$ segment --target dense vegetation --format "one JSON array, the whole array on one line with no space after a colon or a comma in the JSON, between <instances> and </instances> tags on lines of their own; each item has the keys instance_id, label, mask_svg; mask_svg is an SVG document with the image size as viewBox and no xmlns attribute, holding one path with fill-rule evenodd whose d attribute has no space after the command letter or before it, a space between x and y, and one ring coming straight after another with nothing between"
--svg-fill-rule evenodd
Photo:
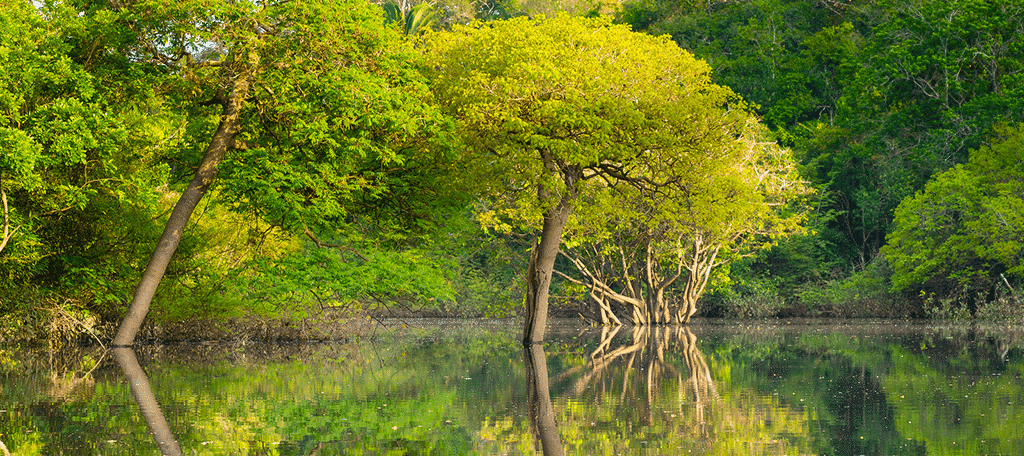
<instances>
[{"instance_id":1,"label":"dense vegetation","mask_svg":"<svg viewBox=\"0 0 1024 456\"><path fill-rule=\"evenodd\" d=\"M620 18L638 30L671 35L681 46L710 61L718 80L760 107L758 111L782 145L790 147L801 161L804 175L819 191L811 233L785 240L767 254L732 268L735 286L718 294L725 310L753 314L776 311L817 314L917 316L929 311L950 317L955 309L978 310L988 304L1008 305L1020 282L1021 206L1011 201L1021 190L1019 133L1009 126L1021 121L1024 6L1015 1L787 1L783 0L683 3L649 0L627 3ZM976 164L943 179L945 184L930 184L937 175L988 150L1001 153L1000 175L967 180L959 176L984 173ZM960 194L962 199L985 198L963 205L939 199L937 185ZM914 265L946 262L951 257L959 258L949 269ZM975 239L957 244L956 235L968 230ZM999 223L969 225L967 221L994 219ZM931 213L919 210L926 200L934 205ZM945 217L938 216L939 206L945 206ZM911 247L909 236L922 244Z\"/></svg>"},{"instance_id":2,"label":"dense vegetation","mask_svg":"<svg viewBox=\"0 0 1024 456\"><path fill-rule=\"evenodd\" d=\"M663 89L631 79L618 89L568 85L601 65L580 66L581 76L556 71L574 61L543 40L514 37L540 19L503 22L504 43L520 46L509 62L483 61L491 81L459 82L428 51L446 40L429 30L487 30L456 24L557 11L544 1L372 5L363 1L211 5L200 2L83 2L16 2L0 9L0 339L104 333L121 318L173 209L219 136L233 98L238 114L214 180L206 182L154 298L151 316L162 322L212 318L280 318L302 323L329 310L424 309L469 315L508 315L521 311L531 250L554 210L567 203L592 209L567 213L563 256L554 260L552 297L558 304L599 303L577 309L599 320L617 303L650 310L649 303L694 301L691 291L708 289L698 310L706 315L747 316L794 315L984 317L1021 319L1018 292L1024 285L1024 183L1022 159L1024 6L1012 0L680 2L645 0L598 7L575 2L560 8L579 16L607 15L654 40L626 31L609 34L608 49L677 43L710 90L725 90L717 101L626 106ZM687 114L718 108L762 123L727 133L757 152L745 155L722 140L674 166L664 159L686 150ZM503 90L493 77L501 64L535 92L508 92L540 104L486 100ZM683 252L701 250L694 240L711 237L715 257L684 274ZM558 19L567 27L625 30L607 19ZM749 185L742 179L767 165L779 186ZM721 220L736 220L739 232L706 231ZM576 187L583 178L604 184Z\"/></svg>"}]
</instances>

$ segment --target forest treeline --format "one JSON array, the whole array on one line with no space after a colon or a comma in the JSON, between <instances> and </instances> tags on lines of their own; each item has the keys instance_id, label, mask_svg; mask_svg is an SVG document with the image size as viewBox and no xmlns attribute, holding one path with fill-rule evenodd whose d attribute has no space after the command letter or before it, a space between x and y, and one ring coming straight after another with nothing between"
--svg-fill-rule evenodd
<instances>
[{"instance_id":1,"label":"forest treeline","mask_svg":"<svg viewBox=\"0 0 1024 456\"><path fill-rule=\"evenodd\" d=\"M1017 123L1021 121L1024 5L1013 1L820 1L661 2L645 1L628 4L619 19L651 34L666 34L713 65L719 81L759 106L758 111L782 145L790 147L801 162L803 174L819 191L811 233L789 239L733 272L742 278L727 296L783 297L769 306L846 315L903 315L966 318L974 314L998 314L1010 309L999 298L1014 296L1022 277L1022 151Z\"/></svg>"},{"instance_id":2,"label":"forest treeline","mask_svg":"<svg viewBox=\"0 0 1024 456\"><path fill-rule=\"evenodd\" d=\"M289 321L300 327L325 314L405 309L463 315L509 316L548 298L564 313L606 322L681 323L693 316L858 316L1021 319L1018 293L1024 281L1024 133L1021 129L1024 5L1014 1L645 1L605 4L494 1L372 4L360 0L226 3L141 1L19 2L0 8L0 191L3 212L0 254L0 339L106 338L122 317L178 202L195 184L203 187L155 294L150 315L155 323L237 319ZM199 172L218 149L211 179ZM560 219L554 250L542 249Z\"/></svg>"}]
</instances>

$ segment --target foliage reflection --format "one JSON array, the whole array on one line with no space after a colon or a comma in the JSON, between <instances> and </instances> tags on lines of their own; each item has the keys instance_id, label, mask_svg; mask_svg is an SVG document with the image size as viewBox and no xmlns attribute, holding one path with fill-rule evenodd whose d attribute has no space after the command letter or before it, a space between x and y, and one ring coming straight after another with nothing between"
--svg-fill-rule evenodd
<instances>
[{"instance_id":1,"label":"foliage reflection","mask_svg":"<svg viewBox=\"0 0 1024 456\"><path fill-rule=\"evenodd\" d=\"M29 351L0 350L0 439L13 455L83 454L126 455L174 453L154 444L156 407L138 406L135 397L155 397L174 436L157 441L178 440L181 453L295 455L322 454L706 454L1014 454L1024 446L1024 341L1019 328L949 331L899 323L875 325L777 325L608 328L568 326L550 330L547 344L522 347L516 325L475 323L452 327L437 323L393 330L372 338L337 344L151 347L109 357L98 351L82 351L76 358Z\"/></svg>"}]
</instances>

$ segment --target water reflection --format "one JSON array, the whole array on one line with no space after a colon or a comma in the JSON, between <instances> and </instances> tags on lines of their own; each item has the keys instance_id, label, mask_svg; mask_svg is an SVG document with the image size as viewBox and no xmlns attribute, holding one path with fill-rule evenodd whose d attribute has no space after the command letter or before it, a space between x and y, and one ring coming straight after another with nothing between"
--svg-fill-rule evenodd
<instances>
[{"instance_id":1,"label":"water reflection","mask_svg":"<svg viewBox=\"0 0 1024 456\"><path fill-rule=\"evenodd\" d=\"M627 415L616 414L616 421L645 428L664 425L656 421L680 421L681 425L673 428L678 436L706 442L712 432L708 423L708 409L721 402L709 366L698 346L695 334L687 327L644 326L630 328L604 326L595 349L589 352L586 364L562 372L555 379L556 383L575 377L558 395L563 399L559 404L566 408L578 408L578 403L594 403L630 411ZM571 427L579 427L578 419L562 411L556 412L551 399L547 357L542 344L531 344L524 348L531 434L544 455L561 455L566 453L556 422L557 414ZM670 382L676 392L675 413L668 413L664 398ZM616 337L622 332L629 332L629 338ZM606 395L617 392L617 400Z\"/></svg>"},{"instance_id":2,"label":"water reflection","mask_svg":"<svg viewBox=\"0 0 1024 456\"><path fill-rule=\"evenodd\" d=\"M152 391L148 378L138 362L134 350L127 347L112 348L113 356L117 361L129 383L132 394L138 405L141 413L162 454L166 456L182 456L182 451L169 426Z\"/></svg>"},{"instance_id":3,"label":"water reflection","mask_svg":"<svg viewBox=\"0 0 1024 456\"><path fill-rule=\"evenodd\" d=\"M715 448L718 440L735 438L736 419L728 411L735 406L731 396L724 402L711 369L694 333L689 327L673 326L646 326L627 329L622 327L603 327L596 348L588 352L586 364L563 371L558 380L569 380L560 396L568 406L587 412L565 417L576 425L590 423L590 428L614 429L636 448L637 443L651 452L667 454L689 451L707 452ZM630 447L609 442L594 450L613 453L629 451ZM613 409L612 415L604 415L603 410Z\"/></svg>"},{"instance_id":4,"label":"water reflection","mask_svg":"<svg viewBox=\"0 0 1024 456\"><path fill-rule=\"evenodd\" d=\"M612 385L619 382L609 376L621 375L621 389L620 400L627 398L644 398L639 407L641 423L649 425L654 421L660 394L666 380L676 382L679 395L679 408L688 403L693 405L696 412L694 419L696 431L703 435L707 435L705 412L710 403L718 398L716 388L706 361L697 344L697 338L688 327L674 326L638 326L629 330L631 338L614 347L616 336L623 330L623 326L607 327L602 328L600 341L597 348L590 353L586 371L573 385L568 392L572 396L581 396L590 388L595 387L604 392ZM666 360L666 352L681 355L684 366Z\"/></svg>"},{"instance_id":5,"label":"water reflection","mask_svg":"<svg viewBox=\"0 0 1024 456\"><path fill-rule=\"evenodd\" d=\"M96 351L54 360L46 351L0 350L0 439L15 455L96 454L111 456L166 453L300 455L319 454L821 454L1020 454L1024 439L1024 340L1021 328L949 331L900 322L871 325L695 325L690 328L583 328L574 323L550 330L548 343L524 348L515 323L444 325L429 322L369 339L336 344L173 347L146 347L104 358Z\"/></svg>"},{"instance_id":6,"label":"water reflection","mask_svg":"<svg viewBox=\"0 0 1024 456\"><path fill-rule=\"evenodd\" d=\"M526 367L528 391L528 401L530 405L529 414L531 429L536 441L540 441L543 454L547 456L563 456L564 451L557 427L549 389L549 381L546 356L542 344L529 344L524 347L524 360Z\"/></svg>"}]
</instances>

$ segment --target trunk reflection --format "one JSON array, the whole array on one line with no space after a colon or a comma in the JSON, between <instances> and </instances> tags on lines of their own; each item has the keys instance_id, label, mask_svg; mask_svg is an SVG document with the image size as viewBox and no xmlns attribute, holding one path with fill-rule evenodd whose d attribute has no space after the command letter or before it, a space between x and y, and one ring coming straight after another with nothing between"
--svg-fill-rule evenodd
<instances>
[{"instance_id":1,"label":"trunk reflection","mask_svg":"<svg viewBox=\"0 0 1024 456\"><path fill-rule=\"evenodd\" d=\"M144 419L162 454L166 456L178 456L182 454L181 449L170 429L151 389L148 378L138 362L134 352L130 347L112 348L113 355L122 369L129 383L133 396L138 404Z\"/></svg>"},{"instance_id":2,"label":"trunk reflection","mask_svg":"<svg viewBox=\"0 0 1024 456\"><path fill-rule=\"evenodd\" d=\"M524 345L524 357L526 368L528 388L529 414L531 429L535 439L540 441L545 456L562 456L564 452L555 420L553 407L551 402L546 357L543 346L539 343Z\"/></svg>"}]
</instances>

